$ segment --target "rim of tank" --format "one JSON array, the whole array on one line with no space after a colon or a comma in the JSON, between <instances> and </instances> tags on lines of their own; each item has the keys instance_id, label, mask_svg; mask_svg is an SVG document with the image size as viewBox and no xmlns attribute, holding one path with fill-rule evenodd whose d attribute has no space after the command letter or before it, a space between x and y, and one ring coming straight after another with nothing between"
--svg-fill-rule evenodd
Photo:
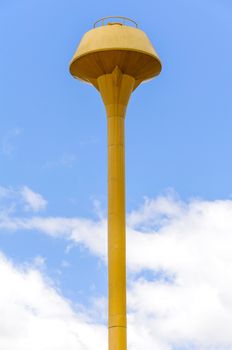
<instances>
[{"instance_id":1,"label":"rim of tank","mask_svg":"<svg viewBox=\"0 0 232 350\"><path fill-rule=\"evenodd\" d=\"M81 58L82 58L90 54L98 52L113 51L128 51L141 53L151 57L156 60L159 64L160 65L160 69L159 73L160 73L162 69L162 65L161 61L158 56L148 53L146 51L134 49L132 47L131 49L125 48L107 48L105 49L97 50L93 50L76 57L77 58L73 58L70 63L69 68L71 75L73 75L74 76L71 71L71 68L74 62L75 62Z\"/></svg>"}]
</instances>

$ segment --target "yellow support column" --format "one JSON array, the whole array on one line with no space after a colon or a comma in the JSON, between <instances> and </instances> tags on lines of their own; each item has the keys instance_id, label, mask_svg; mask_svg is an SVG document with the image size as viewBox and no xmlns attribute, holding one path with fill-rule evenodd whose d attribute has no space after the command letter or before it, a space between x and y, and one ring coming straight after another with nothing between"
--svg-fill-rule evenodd
<instances>
[{"instance_id":1,"label":"yellow support column","mask_svg":"<svg viewBox=\"0 0 232 350\"><path fill-rule=\"evenodd\" d=\"M109 305L109 350L126 350L126 264L125 229L125 195L124 124L127 105L131 94L141 83L158 75L161 70L161 62L152 44L146 35L133 20L123 17L107 17L96 22L93 29L85 33L78 47L70 64L70 73L76 78L91 84L100 92L106 108L108 128L108 261ZM101 22L102 26L96 26Z\"/></svg>"},{"instance_id":2,"label":"yellow support column","mask_svg":"<svg viewBox=\"0 0 232 350\"><path fill-rule=\"evenodd\" d=\"M98 82L99 90L106 108L108 128L108 278L109 288L108 311L109 343L109 350L126 350L127 346L127 341L126 328L127 324L126 319L126 249L125 226L125 153L124 130L125 113L129 99L134 87L135 79L128 75L122 74L117 66L112 74L106 74L99 77Z\"/></svg>"}]
</instances>

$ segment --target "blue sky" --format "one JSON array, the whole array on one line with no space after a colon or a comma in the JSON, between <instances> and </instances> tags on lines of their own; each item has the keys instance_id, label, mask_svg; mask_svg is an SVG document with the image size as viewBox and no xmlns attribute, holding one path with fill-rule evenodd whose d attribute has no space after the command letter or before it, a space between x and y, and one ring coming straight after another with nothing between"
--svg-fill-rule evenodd
<instances>
[{"instance_id":1,"label":"blue sky","mask_svg":"<svg viewBox=\"0 0 232 350\"><path fill-rule=\"evenodd\" d=\"M135 19L152 41L163 63L163 73L154 80L139 87L131 98L126 119L126 167L128 228L129 343L134 350L142 347L143 324L136 323L139 315L146 325L152 325L147 336L147 349L153 349L153 343L158 350L188 349L192 347L200 350L232 348L232 337L220 329L221 336L210 337L220 325L232 319L231 296L223 294L232 284L227 285L220 277L224 270L231 274L232 261L227 250L231 242L232 188L231 136L232 124L231 82L232 78L232 3L228 0L192 0L120 1L114 2L34 0L8 1L0 2L0 102L1 123L0 128L0 248L2 256L2 280L6 287L21 284L23 303L39 310L36 315L26 314L25 319L32 316L36 325L42 312L36 300L30 300L24 292L31 282L31 273L35 273L36 285L41 292L41 304L46 303L49 294L51 317L49 337L52 338L52 325L59 321L54 314L56 300L75 329L86 327L86 338L81 339L76 349L93 349L95 342L88 342L94 335L106 347L105 320L100 318L106 311L107 283L106 252L107 165L106 142L106 120L103 104L96 89L72 79L69 73L69 63L81 37L100 17L117 14ZM5 336L0 337L0 346L6 350L28 350L31 343L28 323L25 321L26 336L20 335L20 341L15 344ZM75 349L76 344L66 326L62 325L67 350ZM52 342L37 344L45 350L58 350L62 340L56 344ZM152 317L142 300L154 297L158 304L150 302L155 311ZM183 299L199 306L199 314L187 308ZM17 307L12 315L21 315L15 295L11 295ZM11 284L4 280L5 270L13 276ZM3 318L0 325L14 329L12 324ZM8 304L0 292L0 308ZM189 328L184 328L188 314L191 319ZM216 294L223 295L223 301L214 299ZM220 324L210 322L213 317L218 318ZM199 320L203 312L209 318ZM189 282L188 276L196 283Z\"/></svg>"}]
</instances>

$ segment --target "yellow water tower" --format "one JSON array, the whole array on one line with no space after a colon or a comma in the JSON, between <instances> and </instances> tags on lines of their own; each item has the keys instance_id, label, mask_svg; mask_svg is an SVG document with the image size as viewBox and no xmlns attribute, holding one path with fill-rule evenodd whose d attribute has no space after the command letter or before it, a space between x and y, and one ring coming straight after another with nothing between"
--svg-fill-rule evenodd
<instances>
[{"instance_id":1,"label":"yellow water tower","mask_svg":"<svg viewBox=\"0 0 232 350\"><path fill-rule=\"evenodd\" d=\"M126 335L126 266L125 221L125 148L124 123L127 105L132 92L143 82L157 76L161 70L161 62L153 46L144 32L138 28L136 22L124 17L106 17L96 22L93 29L89 31L84 35L70 64L70 72L75 78L93 85L100 93L106 109L108 129L108 290L109 294L108 305L109 350L126 350L127 346Z\"/></svg>"}]
</instances>

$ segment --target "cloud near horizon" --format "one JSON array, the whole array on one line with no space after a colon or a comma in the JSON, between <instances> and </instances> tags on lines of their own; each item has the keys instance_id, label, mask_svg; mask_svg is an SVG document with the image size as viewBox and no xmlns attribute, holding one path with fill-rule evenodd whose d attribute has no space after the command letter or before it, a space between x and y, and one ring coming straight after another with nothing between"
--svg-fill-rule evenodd
<instances>
[{"instance_id":1,"label":"cloud near horizon","mask_svg":"<svg viewBox=\"0 0 232 350\"><path fill-rule=\"evenodd\" d=\"M61 350L65 349L70 350L79 350L94 349L96 342L102 349L106 348L106 330L104 326L96 324L89 319L88 314L83 312L83 310L76 310L70 304L42 274L34 268L24 268L14 265L2 253L0 256L0 274L1 282L0 299L0 348L6 350Z\"/></svg>"},{"instance_id":2,"label":"cloud near horizon","mask_svg":"<svg viewBox=\"0 0 232 350\"><path fill-rule=\"evenodd\" d=\"M232 348L232 335L231 331L232 317L232 256L231 252L232 242L232 200L207 201L196 199L184 202L174 196L168 195L158 197L154 199L146 199L139 209L128 214L127 241L128 291L128 348L135 350L143 349L152 350L196 349L201 350L227 350ZM36 216L28 217L16 217L11 213L3 211L1 215L0 226L1 231L36 230L53 237L61 237L81 245L106 263L106 235L107 227L105 218L95 220L79 218L45 217ZM86 338L90 337L92 329L96 328L91 337L101 338L102 348L106 346L104 339L107 330L94 320L86 333ZM81 350L93 350L96 343L85 345L85 339L81 345L75 347ZM50 348L40 347L47 350L58 350L62 348L51 344ZM24 274L24 281L30 280L30 274L17 271ZM3 348L9 350L22 350L16 346ZM52 287L44 284L51 292L56 293ZM72 345L67 345L66 350L73 350ZM49 293L45 294L44 298L50 300ZM145 272L149 270L149 279ZM0 277L5 281L6 275ZM67 302L60 296L62 302ZM80 327L77 322L75 327ZM11 269L17 269L11 265ZM3 297L0 291L1 301ZM39 327L43 327L42 321Z\"/></svg>"}]
</instances>

